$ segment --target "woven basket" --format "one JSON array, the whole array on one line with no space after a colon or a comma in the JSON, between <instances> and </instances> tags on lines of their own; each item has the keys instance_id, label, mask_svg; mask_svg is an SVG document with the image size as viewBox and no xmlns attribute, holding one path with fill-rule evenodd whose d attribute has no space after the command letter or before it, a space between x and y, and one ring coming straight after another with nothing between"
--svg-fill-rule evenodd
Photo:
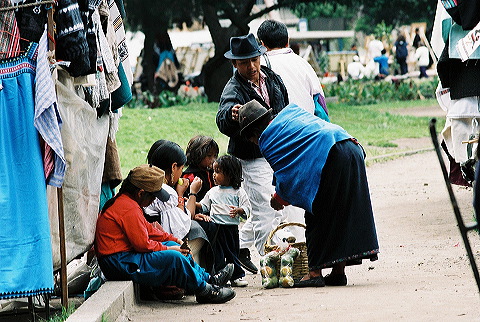
<instances>
[{"instance_id":1,"label":"woven basket","mask_svg":"<svg viewBox=\"0 0 480 322\"><path fill-rule=\"evenodd\" d=\"M298 280L300 279L309 272L308 265L307 248L305 242L296 242L294 243L289 243L290 246L299 249L300 253L295 260L293 264L292 273L294 280ZM271 240L276 232L279 230L289 226L296 226L306 228L304 224L298 223L285 223L279 225L273 230L270 233L264 246L265 254L275 250L279 250L279 245L271 245ZM276 265L277 271L277 275L281 274L280 273L280 259Z\"/></svg>"}]
</instances>

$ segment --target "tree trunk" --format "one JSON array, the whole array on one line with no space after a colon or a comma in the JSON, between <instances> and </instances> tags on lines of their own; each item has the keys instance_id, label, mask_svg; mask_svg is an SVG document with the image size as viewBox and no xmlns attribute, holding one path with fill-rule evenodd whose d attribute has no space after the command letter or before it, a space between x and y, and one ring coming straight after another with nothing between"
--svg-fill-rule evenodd
<instances>
[{"instance_id":1,"label":"tree trunk","mask_svg":"<svg viewBox=\"0 0 480 322\"><path fill-rule=\"evenodd\" d=\"M249 28L247 23L248 13L246 17L238 16L234 19L236 24L233 24L227 28L221 27L215 6L204 2L202 7L205 21L209 29L215 48L215 55L202 67L201 76L204 84L205 92L210 102L219 102L223 89L230 78L233 74L233 68L229 60L224 57L224 53L228 51L230 46L230 38L233 36L248 34ZM243 10L249 13L251 9L249 10Z\"/></svg>"},{"instance_id":2,"label":"tree trunk","mask_svg":"<svg viewBox=\"0 0 480 322\"><path fill-rule=\"evenodd\" d=\"M144 77L145 77L147 85L147 89L153 94L154 88L154 77L155 67L153 61L153 50L154 38L155 34L153 30L148 29L144 31L145 38L144 41L144 48L142 64Z\"/></svg>"}]
</instances>

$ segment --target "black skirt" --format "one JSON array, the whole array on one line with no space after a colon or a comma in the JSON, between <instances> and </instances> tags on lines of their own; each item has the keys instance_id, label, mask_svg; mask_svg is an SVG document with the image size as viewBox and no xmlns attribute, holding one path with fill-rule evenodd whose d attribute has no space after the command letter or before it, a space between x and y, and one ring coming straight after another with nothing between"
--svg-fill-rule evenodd
<instances>
[{"instance_id":1,"label":"black skirt","mask_svg":"<svg viewBox=\"0 0 480 322\"><path fill-rule=\"evenodd\" d=\"M313 270L331 267L337 263L346 262L347 265L361 264L362 259L376 260L379 250L365 167L363 148L351 140L345 140L335 144L330 151L325 165L322 171L320 187L313 203L313 213L305 212L306 232L306 238L309 269Z\"/></svg>"}]
</instances>

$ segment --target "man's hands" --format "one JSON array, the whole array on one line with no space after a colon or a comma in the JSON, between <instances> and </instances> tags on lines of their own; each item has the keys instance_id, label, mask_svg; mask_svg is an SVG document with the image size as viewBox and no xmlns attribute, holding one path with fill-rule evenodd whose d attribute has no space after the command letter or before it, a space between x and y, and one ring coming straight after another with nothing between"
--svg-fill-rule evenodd
<instances>
[{"instance_id":1,"label":"man's hands","mask_svg":"<svg viewBox=\"0 0 480 322\"><path fill-rule=\"evenodd\" d=\"M243 105L239 104L237 104L233 106L231 110L232 114L232 120L237 121L238 123L239 119L239 113L238 115L239 108Z\"/></svg>"}]
</instances>

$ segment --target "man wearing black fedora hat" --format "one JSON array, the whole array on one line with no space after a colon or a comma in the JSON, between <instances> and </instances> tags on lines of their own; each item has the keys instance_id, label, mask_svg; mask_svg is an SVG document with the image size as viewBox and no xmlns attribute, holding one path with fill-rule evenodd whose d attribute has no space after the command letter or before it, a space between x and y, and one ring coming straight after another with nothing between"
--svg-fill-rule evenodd
<instances>
[{"instance_id":1,"label":"man wearing black fedora hat","mask_svg":"<svg viewBox=\"0 0 480 322\"><path fill-rule=\"evenodd\" d=\"M257 100L266 108L271 109L274 116L288 104L288 94L281 77L265 66L260 66L260 56L267 51L265 47L259 45L253 34L230 38L230 50L223 55L231 61L236 70L234 74L226 85L220 99L219 108L216 118L217 126L222 133L230 137L228 148L228 152L241 160L243 172L243 186L247 192L252 206L252 213L240 231L240 251L239 258L242 265L245 269L253 273L257 273L257 268L250 260L249 246L255 245L260 254L264 254L264 245L270 232L280 221L281 214L273 210L269 205L270 195L275 192L272 185L273 171L261 154L258 146L240 136L240 128L238 118L238 108L253 99Z\"/></svg>"}]
</instances>

